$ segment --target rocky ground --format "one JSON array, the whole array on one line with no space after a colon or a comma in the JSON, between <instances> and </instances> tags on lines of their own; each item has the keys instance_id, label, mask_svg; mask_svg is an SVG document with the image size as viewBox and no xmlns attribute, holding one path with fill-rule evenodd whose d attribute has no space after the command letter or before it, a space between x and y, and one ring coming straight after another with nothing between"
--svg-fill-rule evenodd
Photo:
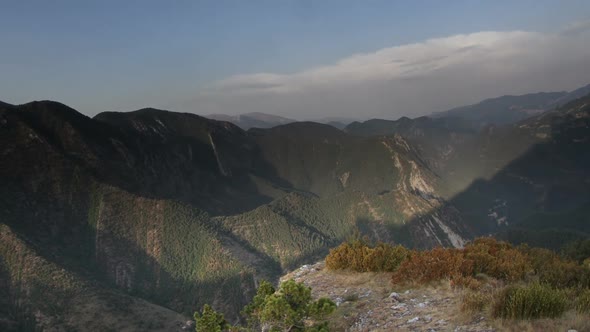
<instances>
[{"instance_id":1,"label":"rocky ground","mask_svg":"<svg viewBox=\"0 0 590 332\"><path fill-rule=\"evenodd\" d=\"M310 286L314 297L328 297L338 305L336 312L332 315L330 325L332 331L364 332L369 331L478 331L508 331L512 332L523 331L535 332L540 331L552 331L575 332L590 331L590 316L583 314L578 314L571 310L565 313L562 317L554 319L523 320L519 321L492 319L486 314L468 314L461 311L463 291L451 288L449 282L442 282L436 285L413 288L394 287L390 281L391 273L361 273L338 271L329 271L325 269L324 262L311 265L305 265L283 277L282 280L292 279Z\"/></svg>"},{"instance_id":2,"label":"rocky ground","mask_svg":"<svg viewBox=\"0 0 590 332\"><path fill-rule=\"evenodd\" d=\"M390 282L391 273L363 273L326 271L323 262L312 265L305 265L282 278L283 281L292 278L299 282L303 282L312 288L312 292L315 297L328 297L337 304L338 308L332 319L332 329L338 331L362 332L367 331L496 331L489 324L484 316L480 315L471 316L460 312L461 292L453 289L448 284L412 289L394 288Z\"/></svg>"}]
</instances>

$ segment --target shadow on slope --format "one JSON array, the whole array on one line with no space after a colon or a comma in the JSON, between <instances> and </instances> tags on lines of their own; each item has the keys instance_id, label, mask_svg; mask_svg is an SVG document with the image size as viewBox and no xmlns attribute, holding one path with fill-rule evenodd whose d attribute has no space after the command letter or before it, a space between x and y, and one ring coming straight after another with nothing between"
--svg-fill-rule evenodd
<instances>
[{"instance_id":1,"label":"shadow on slope","mask_svg":"<svg viewBox=\"0 0 590 332\"><path fill-rule=\"evenodd\" d=\"M0 113L6 147L7 159L18 152L14 159L21 160L21 164L6 161L2 175L9 177L24 177L24 172L42 154L47 154L49 150L74 166L84 170L98 180L145 197L181 200L214 214L222 214L242 212L269 202L283 191L288 190L291 186L287 181L280 181L273 167L260 158L258 148L244 131L231 124L206 119L193 114L176 113L150 109L127 113L103 113L91 119L64 105L54 102L45 101L29 103L11 108L3 108ZM261 180L279 189L268 193L260 189ZM26 154L27 149L37 149L34 153ZM54 160L45 160L50 163Z\"/></svg>"},{"instance_id":2,"label":"shadow on slope","mask_svg":"<svg viewBox=\"0 0 590 332\"><path fill-rule=\"evenodd\" d=\"M75 322L84 322L88 326L102 327L126 324L134 330L160 330L156 327L184 321L179 315L173 323L165 320L173 316L165 308L181 313L188 317L206 303L210 303L218 310L225 312L228 319L237 321L239 311L255 293L254 275L246 269L240 273L230 274L217 278L187 278L175 273L135 243L112 234L103 234L103 246L93 259L82 261L73 260L61 247L37 243L21 233L10 230L19 240L12 240L3 233L2 263L6 288L0 290L8 294L8 312L18 326L34 326L33 312L40 312L44 326L76 327ZM136 298L141 298L165 307L160 310L153 306L155 317L147 317L137 306L145 307L149 303L137 302ZM83 309L95 307L92 312Z\"/></svg>"},{"instance_id":3,"label":"shadow on slope","mask_svg":"<svg viewBox=\"0 0 590 332\"><path fill-rule=\"evenodd\" d=\"M554 248L573 238L589 235L588 223L590 219L590 212L587 207L590 200L590 95L571 103L559 109L521 123L518 127L539 138L540 142L529 147L527 151L513 160L500 170L489 180L480 179L476 180L462 192L456 195L442 206L430 212L425 216L420 216L406 226L410 231L424 219L430 219L445 209L458 209L457 222L463 225L475 236L502 233L501 236L516 242L526 242L529 238L536 244L542 244L543 239L552 239L548 245Z\"/></svg>"}]
</instances>

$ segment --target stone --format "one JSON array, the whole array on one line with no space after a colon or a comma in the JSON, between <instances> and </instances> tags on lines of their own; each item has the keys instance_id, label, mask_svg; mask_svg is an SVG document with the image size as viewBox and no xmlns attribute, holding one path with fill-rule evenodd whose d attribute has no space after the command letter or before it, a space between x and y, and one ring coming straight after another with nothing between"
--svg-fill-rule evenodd
<instances>
[{"instance_id":1,"label":"stone","mask_svg":"<svg viewBox=\"0 0 590 332\"><path fill-rule=\"evenodd\" d=\"M189 320L184 323L184 325L180 328L184 331L193 331L195 330L196 322L192 320Z\"/></svg>"},{"instance_id":2,"label":"stone","mask_svg":"<svg viewBox=\"0 0 590 332\"><path fill-rule=\"evenodd\" d=\"M394 300L398 302L402 302L400 294L396 293L397 292L392 292L389 296L389 298Z\"/></svg>"},{"instance_id":3,"label":"stone","mask_svg":"<svg viewBox=\"0 0 590 332\"><path fill-rule=\"evenodd\" d=\"M424 303L419 303L418 302L417 307L421 308L425 308L426 307L428 303L426 302L422 302Z\"/></svg>"}]
</instances>

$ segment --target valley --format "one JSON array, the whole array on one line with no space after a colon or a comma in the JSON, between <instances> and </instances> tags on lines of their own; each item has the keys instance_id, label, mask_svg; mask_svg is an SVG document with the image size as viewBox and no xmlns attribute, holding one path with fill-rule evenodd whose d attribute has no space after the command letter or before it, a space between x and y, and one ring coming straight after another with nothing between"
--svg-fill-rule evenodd
<instances>
[{"instance_id":1,"label":"valley","mask_svg":"<svg viewBox=\"0 0 590 332\"><path fill-rule=\"evenodd\" d=\"M0 293L5 294L0 319L2 329L35 330L162 330L182 329L193 312L208 302L231 322L239 321L239 310L250 301L260 280L278 281L281 276L306 264L323 259L331 249L357 232L375 242L398 243L412 248L461 247L477 236L494 235L518 244L524 242L559 249L568 242L588 237L590 190L590 96L569 100L565 94L535 95L534 105L528 100L513 107L526 110L540 103L539 111L494 123L455 116L467 111L448 111L452 115L353 122L341 130L326 124L299 122L245 130L229 122L212 120L190 113L178 113L148 108L132 112L104 112L90 118L59 102L41 101L20 105L0 104L0 223L2 240L0 250ZM100 311L102 320L91 318ZM564 102L554 108L556 99Z\"/></svg>"}]
</instances>

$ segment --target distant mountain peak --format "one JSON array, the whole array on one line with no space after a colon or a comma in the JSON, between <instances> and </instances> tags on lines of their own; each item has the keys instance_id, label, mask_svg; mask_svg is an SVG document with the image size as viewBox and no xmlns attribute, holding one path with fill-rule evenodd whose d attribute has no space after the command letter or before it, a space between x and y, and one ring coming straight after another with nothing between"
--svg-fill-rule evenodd
<instances>
[{"instance_id":1,"label":"distant mountain peak","mask_svg":"<svg viewBox=\"0 0 590 332\"><path fill-rule=\"evenodd\" d=\"M291 119L280 116L259 112L251 112L237 115L217 114L211 114L204 117L211 119L221 121L226 121L231 122L245 130L252 128L270 128L275 126L289 123L297 121L292 119Z\"/></svg>"},{"instance_id":2,"label":"distant mountain peak","mask_svg":"<svg viewBox=\"0 0 590 332\"><path fill-rule=\"evenodd\" d=\"M569 92L565 91L553 92L541 92L518 95L504 95L499 97L486 99L478 103L470 105L454 108L446 111L434 113L431 116L435 118L456 117L470 121L475 127L482 128L489 124L502 125L515 123L563 105L571 101L582 97L590 92L590 84Z\"/></svg>"}]
</instances>

